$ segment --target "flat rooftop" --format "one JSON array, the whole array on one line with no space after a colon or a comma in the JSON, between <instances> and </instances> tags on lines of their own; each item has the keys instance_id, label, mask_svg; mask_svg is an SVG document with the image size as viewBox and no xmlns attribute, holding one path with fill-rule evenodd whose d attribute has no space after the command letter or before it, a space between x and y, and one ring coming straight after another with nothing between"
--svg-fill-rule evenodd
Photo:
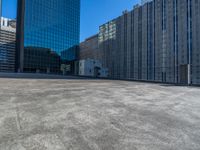
<instances>
[{"instance_id":1,"label":"flat rooftop","mask_svg":"<svg viewBox=\"0 0 200 150\"><path fill-rule=\"evenodd\" d=\"M26 79L0 78L0 150L200 150L200 88L196 87L186 87L146 83L122 81L105 80L65 79Z\"/></svg>"}]
</instances>

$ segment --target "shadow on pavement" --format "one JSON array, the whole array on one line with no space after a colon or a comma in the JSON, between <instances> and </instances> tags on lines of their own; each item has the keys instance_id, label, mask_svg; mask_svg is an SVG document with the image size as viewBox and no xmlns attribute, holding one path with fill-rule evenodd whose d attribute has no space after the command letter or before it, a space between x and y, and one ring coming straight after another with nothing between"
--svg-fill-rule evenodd
<instances>
[{"instance_id":1,"label":"shadow on pavement","mask_svg":"<svg viewBox=\"0 0 200 150\"><path fill-rule=\"evenodd\" d=\"M68 75L70 76L60 75L46 74L42 74L26 73L0 73L0 78L7 78L22 79L64 79L79 80L96 79L97 78L82 77L78 76L74 76L70 75L72 76Z\"/></svg>"}]
</instances>

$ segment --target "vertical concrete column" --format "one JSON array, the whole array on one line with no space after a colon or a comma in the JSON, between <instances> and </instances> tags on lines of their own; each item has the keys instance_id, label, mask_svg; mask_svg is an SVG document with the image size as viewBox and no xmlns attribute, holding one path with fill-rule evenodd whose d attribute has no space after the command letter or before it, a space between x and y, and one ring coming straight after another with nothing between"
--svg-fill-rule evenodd
<instances>
[{"instance_id":1,"label":"vertical concrete column","mask_svg":"<svg viewBox=\"0 0 200 150\"><path fill-rule=\"evenodd\" d=\"M191 59L192 55L191 57L192 49L192 25L191 21L192 19L192 9L191 11L192 7L191 7L192 5L191 0L187 0L187 10L188 14L187 19L187 26L188 38L187 36L188 40L188 85L192 84L191 83L191 63L192 65Z\"/></svg>"},{"instance_id":2,"label":"vertical concrete column","mask_svg":"<svg viewBox=\"0 0 200 150\"><path fill-rule=\"evenodd\" d=\"M166 0L162 0L162 81L165 82L166 82Z\"/></svg>"},{"instance_id":3,"label":"vertical concrete column","mask_svg":"<svg viewBox=\"0 0 200 150\"><path fill-rule=\"evenodd\" d=\"M174 76L175 74L174 79L175 83L178 83L178 55L177 57L178 53L178 38L177 34L178 30L178 24L177 19L178 21L177 6L177 0L175 0L174 3L174 46L175 44L174 49L174 53L175 51L174 56L175 54L174 59L174 63L175 61L174 66Z\"/></svg>"}]
</instances>

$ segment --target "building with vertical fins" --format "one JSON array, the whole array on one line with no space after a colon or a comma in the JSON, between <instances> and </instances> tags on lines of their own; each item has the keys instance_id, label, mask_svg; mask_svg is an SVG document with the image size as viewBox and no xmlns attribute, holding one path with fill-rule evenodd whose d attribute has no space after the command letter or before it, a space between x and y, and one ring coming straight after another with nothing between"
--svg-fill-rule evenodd
<instances>
[{"instance_id":1,"label":"building with vertical fins","mask_svg":"<svg viewBox=\"0 0 200 150\"><path fill-rule=\"evenodd\" d=\"M17 26L17 43L16 64L16 68L15 68L17 72L47 72L54 73L58 71L58 67L60 64L60 62L56 55L59 55L61 58L61 52L66 51L75 45L79 44L80 22L80 0L22 0L18 0ZM50 54L55 57L49 59ZM70 55L72 59L75 57Z\"/></svg>"},{"instance_id":2,"label":"building with vertical fins","mask_svg":"<svg viewBox=\"0 0 200 150\"><path fill-rule=\"evenodd\" d=\"M141 0L141 5L143 5L148 2L152 1L154 0Z\"/></svg>"},{"instance_id":3,"label":"building with vertical fins","mask_svg":"<svg viewBox=\"0 0 200 150\"><path fill-rule=\"evenodd\" d=\"M199 43L200 35L200 0L152 0L154 1L147 2L142 5L137 5L130 11L124 11L122 15L104 24L99 27L99 33L98 46L102 53L103 66L109 69L109 78L122 79L126 79L169 83L186 84L200 84L200 41Z\"/></svg>"}]
</instances>

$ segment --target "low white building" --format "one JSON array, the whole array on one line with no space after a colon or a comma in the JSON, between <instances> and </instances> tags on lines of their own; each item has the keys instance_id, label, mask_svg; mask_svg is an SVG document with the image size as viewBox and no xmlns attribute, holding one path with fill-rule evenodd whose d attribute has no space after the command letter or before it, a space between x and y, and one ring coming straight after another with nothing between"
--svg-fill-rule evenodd
<instances>
[{"instance_id":1,"label":"low white building","mask_svg":"<svg viewBox=\"0 0 200 150\"><path fill-rule=\"evenodd\" d=\"M79 75L82 76L98 77L108 77L108 69L102 67L102 65L100 61L92 59L86 59L84 60L80 60L79 63Z\"/></svg>"}]
</instances>

